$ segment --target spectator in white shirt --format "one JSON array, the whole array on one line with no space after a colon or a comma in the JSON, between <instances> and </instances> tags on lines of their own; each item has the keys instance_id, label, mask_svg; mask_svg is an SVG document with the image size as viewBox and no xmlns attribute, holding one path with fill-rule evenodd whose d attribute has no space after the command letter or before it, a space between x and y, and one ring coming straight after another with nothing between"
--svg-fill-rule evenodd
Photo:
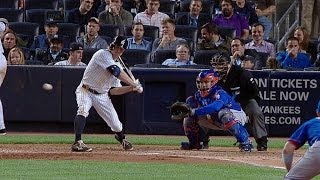
<instances>
[{"instance_id":1,"label":"spectator in white shirt","mask_svg":"<svg viewBox=\"0 0 320 180\"><path fill-rule=\"evenodd\" d=\"M85 66L86 64L82 62L81 63L82 58L83 50L84 49L82 44L78 43L72 43L70 44L69 53L69 58L66 60L55 63L54 65L63 66Z\"/></svg>"},{"instance_id":2,"label":"spectator in white shirt","mask_svg":"<svg viewBox=\"0 0 320 180\"><path fill-rule=\"evenodd\" d=\"M147 9L143 12L137 14L134 18L134 22L140 22L144 25L149 25L154 26L161 27L161 21L170 17L166 14L158 11L160 6L160 0L146 0L147 2ZM160 27L160 38L162 35L162 30Z\"/></svg>"}]
</instances>

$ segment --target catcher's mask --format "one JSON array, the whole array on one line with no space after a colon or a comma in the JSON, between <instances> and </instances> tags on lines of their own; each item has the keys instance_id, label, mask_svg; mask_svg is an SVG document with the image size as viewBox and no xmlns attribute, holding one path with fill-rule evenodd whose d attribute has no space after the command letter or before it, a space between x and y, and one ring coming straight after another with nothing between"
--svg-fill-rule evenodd
<instances>
[{"instance_id":1,"label":"catcher's mask","mask_svg":"<svg viewBox=\"0 0 320 180\"><path fill-rule=\"evenodd\" d=\"M229 67L228 67L231 61L230 57L228 55L224 54L216 53L218 54L216 54L212 57L211 62L210 62L215 71L219 74L221 78L227 73Z\"/></svg>"},{"instance_id":2,"label":"catcher's mask","mask_svg":"<svg viewBox=\"0 0 320 180\"><path fill-rule=\"evenodd\" d=\"M201 97L205 97L208 96L211 89L212 88L216 85L219 79L219 76L215 71L211 70L205 70L200 72L196 79L196 84L197 88L200 93Z\"/></svg>"}]
</instances>

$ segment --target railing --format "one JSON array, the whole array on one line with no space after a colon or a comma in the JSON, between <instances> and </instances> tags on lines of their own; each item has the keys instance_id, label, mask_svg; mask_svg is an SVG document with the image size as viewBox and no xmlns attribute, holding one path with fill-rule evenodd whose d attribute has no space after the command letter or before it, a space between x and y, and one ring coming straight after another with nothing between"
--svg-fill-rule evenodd
<instances>
[{"instance_id":1,"label":"railing","mask_svg":"<svg viewBox=\"0 0 320 180\"><path fill-rule=\"evenodd\" d=\"M277 43L277 50L279 51L282 46L284 45L286 40L295 28L299 26L299 22L300 16L299 11L300 13L300 4L299 0L295 0L290 6L287 11L286 11L275 25L275 39ZM283 27L284 25L284 30L280 31L280 28ZM295 18L293 20L295 21L291 22L289 22L293 19L291 18ZM294 13L294 15L291 14Z\"/></svg>"}]
</instances>

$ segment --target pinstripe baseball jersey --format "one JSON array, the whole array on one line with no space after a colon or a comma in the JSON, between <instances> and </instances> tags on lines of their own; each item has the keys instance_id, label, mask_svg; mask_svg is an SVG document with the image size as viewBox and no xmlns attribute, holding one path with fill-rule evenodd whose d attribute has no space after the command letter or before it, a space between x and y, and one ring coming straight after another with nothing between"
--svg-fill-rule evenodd
<instances>
[{"instance_id":1,"label":"pinstripe baseball jersey","mask_svg":"<svg viewBox=\"0 0 320 180\"><path fill-rule=\"evenodd\" d=\"M115 61L112 57L112 55L109 50L105 49L101 49L96 52L92 57L88 65L85 70L82 81L81 83L89 86L90 88L95 90L100 93L107 93L111 87L121 87L121 84L119 79L118 79L106 69L112 65L116 65L121 69L123 68L122 67L119 62Z\"/></svg>"}]
</instances>

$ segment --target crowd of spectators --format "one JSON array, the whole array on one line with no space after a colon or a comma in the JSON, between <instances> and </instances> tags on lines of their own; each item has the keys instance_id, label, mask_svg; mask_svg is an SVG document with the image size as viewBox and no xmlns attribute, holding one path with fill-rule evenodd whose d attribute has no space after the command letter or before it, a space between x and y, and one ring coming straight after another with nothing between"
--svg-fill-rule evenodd
<instances>
[{"instance_id":1,"label":"crowd of spectators","mask_svg":"<svg viewBox=\"0 0 320 180\"><path fill-rule=\"evenodd\" d=\"M166 57L157 62L167 65L176 66L180 64L198 64L196 59L192 58L195 52L206 51L225 53L236 59L247 68L256 70L265 68L270 69L280 68L287 69L303 69L319 65L319 60L315 60L316 55L310 53L309 45L310 37L309 27L298 26L287 40L285 50L276 52L276 44L272 39L272 25L271 18L275 13L276 8L274 0L222 0L218 1L202 0L182 0L185 2L189 1L189 8L187 12L182 12L180 6L183 1L177 1L173 4L175 11L173 15L171 10L162 8L167 7L169 2L164 0L134 0L130 1L124 0L74 0L75 8L66 10L64 1L58 0L58 6L57 11L61 11L65 16L63 20L48 18L42 27L44 33L35 35L29 48L23 40L23 35L17 33L9 27L2 36L4 52L9 64L27 64L31 61L36 61L44 65L53 65L59 62L70 62L71 53L74 57L74 52L70 52L75 42L83 48L77 57L81 59L88 49L95 49L108 48L112 38L101 32L102 27L107 32L111 31L112 25L119 29L118 34L127 36L128 49L146 50L151 52L150 63L154 62L154 54L160 51L171 51L171 58ZM177 36L176 26L184 26L186 30L192 27L197 29L197 40L192 39L186 36ZM80 25L74 40L68 33L60 32L63 23L71 23ZM157 27L158 33L156 37L150 36L149 26ZM24 10L24 1L20 0L19 9ZM209 12L205 6L209 3L214 4ZM0 21L10 24L6 19L0 17ZM204 64L211 64L209 60ZM124 30L130 27L130 31ZM227 32L231 29L232 33Z\"/></svg>"}]
</instances>

